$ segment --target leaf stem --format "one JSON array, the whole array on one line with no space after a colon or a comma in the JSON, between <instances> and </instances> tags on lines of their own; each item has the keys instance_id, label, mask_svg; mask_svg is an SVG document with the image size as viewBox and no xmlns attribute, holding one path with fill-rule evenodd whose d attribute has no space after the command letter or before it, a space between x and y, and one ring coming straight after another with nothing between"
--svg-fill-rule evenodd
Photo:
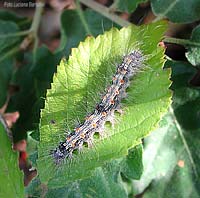
<instances>
[{"instance_id":1,"label":"leaf stem","mask_svg":"<svg viewBox=\"0 0 200 198\"><path fill-rule=\"evenodd\" d=\"M184 39L175 38L169 37L165 37L163 41L168 43L172 43L181 45L186 46L190 45L198 47L200 47L200 43L195 42L190 40Z\"/></svg>"},{"instance_id":2,"label":"leaf stem","mask_svg":"<svg viewBox=\"0 0 200 198\"><path fill-rule=\"evenodd\" d=\"M9 38L10 37L14 37L23 36L28 34L32 31L28 30L24 30L26 31L22 31L14 33L4 35L0 35L0 39Z\"/></svg>"},{"instance_id":3,"label":"leaf stem","mask_svg":"<svg viewBox=\"0 0 200 198\"><path fill-rule=\"evenodd\" d=\"M36 56L36 52L38 45L38 39L37 35L41 19L42 14L44 7L45 3L41 0L38 0L38 5L37 3L36 9L33 20L30 30L31 30L31 33L33 37L34 42L33 53L33 60L35 60Z\"/></svg>"},{"instance_id":4,"label":"leaf stem","mask_svg":"<svg viewBox=\"0 0 200 198\"><path fill-rule=\"evenodd\" d=\"M20 47L18 46L16 46L10 50L6 53L1 56L0 59L0 64L2 62L7 58L14 55L15 54L19 51L20 51Z\"/></svg>"},{"instance_id":5,"label":"leaf stem","mask_svg":"<svg viewBox=\"0 0 200 198\"><path fill-rule=\"evenodd\" d=\"M131 24L131 23L123 19L117 15L114 14L110 12L110 9L98 3L97 3L93 0L79 0L81 3L94 10L104 16L108 18L117 24L123 27L123 26L127 26Z\"/></svg>"},{"instance_id":6,"label":"leaf stem","mask_svg":"<svg viewBox=\"0 0 200 198\"><path fill-rule=\"evenodd\" d=\"M84 27L86 32L88 35L92 35L92 34L89 27L87 21L86 23L85 17L83 13L82 9L80 5L80 1L78 0L76 1L76 5L77 9L76 10L79 16Z\"/></svg>"},{"instance_id":7,"label":"leaf stem","mask_svg":"<svg viewBox=\"0 0 200 198\"><path fill-rule=\"evenodd\" d=\"M43 1L39 1L36 7L36 10L34 16L33 21L31 25L31 29L30 27L31 31L33 31L35 33L37 33L37 31L39 27L41 16L43 11L44 5Z\"/></svg>"}]
</instances>

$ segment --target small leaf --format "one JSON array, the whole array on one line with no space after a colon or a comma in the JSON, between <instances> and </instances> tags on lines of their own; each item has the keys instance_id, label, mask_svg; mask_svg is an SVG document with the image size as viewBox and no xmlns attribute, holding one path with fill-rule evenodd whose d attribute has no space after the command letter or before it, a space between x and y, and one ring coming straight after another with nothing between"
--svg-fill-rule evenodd
<instances>
[{"instance_id":1,"label":"small leaf","mask_svg":"<svg viewBox=\"0 0 200 198\"><path fill-rule=\"evenodd\" d=\"M191 36L190 41L194 43L194 46L189 46L188 49L188 53L187 51L186 56L188 60L192 65L196 66L200 66L200 29L200 25L198 26L192 31L192 35ZM195 45L196 42L196 45L199 45L197 48Z\"/></svg>"},{"instance_id":2,"label":"small leaf","mask_svg":"<svg viewBox=\"0 0 200 198\"><path fill-rule=\"evenodd\" d=\"M191 1L185 0L151 0L151 4L154 14L160 18L166 17L171 21L175 23L189 23L197 20L200 19L200 4L199 0L189 0Z\"/></svg>"},{"instance_id":3,"label":"small leaf","mask_svg":"<svg viewBox=\"0 0 200 198\"><path fill-rule=\"evenodd\" d=\"M10 38L11 37L2 38L1 36L5 36L8 34L12 34L19 31L19 29L17 25L13 22L0 20L0 109L4 104L6 100L8 91L8 88L13 71L12 72L13 66L13 59L5 59L7 53L8 55L12 49L11 49L17 42L18 44L19 39L18 37L14 37ZM1 12L0 10L0 14L1 16Z\"/></svg>"},{"instance_id":4,"label":"small leaf","mask_svg":"<svg viewBox=\"0 0 200 198\"><path fill-rule=\"evenodd\" d=\"M11 11L1 9L0 12L0 19L9 22L7 21L12 21L19 25L20 27L20 24L24 23L25 20L27 20L27 18L20 16L16 15L16 13ZM3 2L6 3L6 2L7 1Z\"/></svg>"},{"instance_id":5,"label":"small leaf","mask_svg":"<svg viewBox=\"0 0 200 198\"><path fill-rule=\"evenodd\" d=\"M18 166L18 160L17 153L13 152L11 144L3 127L1 123L0 124L0 173L0 184L1 182L0 189L0 197L14 197L19 198L23 197L24 193L23 180L23 175Z\"/></svg>"},{"instance_id":6,"label":"small leaf","mask_svg":"<svg viewBox=\"0 0 200 198\"><path fill-rule=\"evenodd\" d=\"M113 6L111 6L115 8L113 9L117 9L117 10L126 12L130 13L134 11L135 11L136 7L137 9L138 4L143 3L148 0L115 0L115 2Z\"/></svg>"},{"instance_id":7,"label":"small leaf","mask_svg":"<svg viewBox=\"0 0 200 198\"><path fill-rule=\"evenodd\" d=\"M126 158L122 161L122 166L121 170L126 177L126 178L133 179L140 179L141 176L143 171L143 167L142 158L143 148L141 144L139 144L134 148L130 149L128 154Z\"/></svg>"},{"instance_id":8,"label":"small leaf","mask_svg":"<svg viewBox=\"0 0 200 198\"><path fill-rule=\"evenodd\" d=\"M39 177L34 178L32 181L31 181L27 187L25 187L25 193L26 197L44 197L44 194L46 194L45 187L45 185L42 185L39 179Z\"/></svg>"},{"instance_id":9,"label":"small leaf","mask_svg":"<svg viewBox=\"0 0 200 198\"><path fill-rule=\"evenodd\" d=\"M19 29L17 25L13 22L9 22L1 20L0 21L0 53L4 52L2 51L19 41L19 38L17 37L11 37L1 38L1 36L6 36L8 34L12 34L19 31Z\"/></svg>"},{"instance_id":10,"label":"small leaf","mask_svg":"<svg viewBox=\"0 0 200 198\"><path fill-rule=\"evenodd\" d=\"M162 66L164 62L164 49L158 48L158 44L167 26L162 23L158 23L142 27L138 27L132 26L118 30L114 28L95 39L89 36L85 41L81 43L77 49L73 49L68 61L64 60L60 63L57 74L54 77L54 81L50 90L47 91L47 97L44 110L42 110L40 128L40 140L38 166L40 178L42 182L47 183L49 187L60 187L77 179L88 177L92 173L91 171L105 163L106 161L127 155L128 149L138 144L141 138L147 135L155 126L168 107L170 101L169 99L171 95L168 89L170 84L169 77L169 71L163 71ZM58 145L60 138L69 126L72 130L75 125L74 121L78 117L79 121L83 121L88 112L92 112L100 98L100 95L105 89L116 69L115 63L119 63L124 54L138 48L146 55L145 64L149 66L143 71L138 73L128 91L128 99L123 101L125 115L115 117L119 120L114 129L108 126L105 132L108 136L102 140L98 138L95 142L95 147L91 148L85 148L83 154L75 155L71 163L67 163L61 167L57 167L50 153L51 149Z\"/></svg>"},{"instance_id":11,"label":"small leaf","mask_svg":"<svg viewBox=\"0 0 200 198\"><path fill-rule=\"evenodd\" d=\"M26 150L29 156L28 157L31 162L32 166L36 167L34 166L36 166L37 152L38 141L36 140L32 137L32 133L35 133L33 132L28 132L27 137L28 146L27 144L27 150Z\"/></svg>"}]
</instances>

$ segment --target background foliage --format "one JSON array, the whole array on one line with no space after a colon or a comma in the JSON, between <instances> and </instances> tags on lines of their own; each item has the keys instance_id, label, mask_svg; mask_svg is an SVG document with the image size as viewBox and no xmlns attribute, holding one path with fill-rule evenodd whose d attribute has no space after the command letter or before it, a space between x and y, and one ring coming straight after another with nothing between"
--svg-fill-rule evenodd
<instances>
[{"instance_id":1,"label":"background foliage","mask_svg":"<svg viewBox=\"0 0 200 198\"><path fill-rule=\"evenodd\" d=\"M165 64L165 68L171 68L172 72L171 76L172 84L170 88L173 94L171 107L163 118L158 128L138 146L130 150L127 158L116 159L97 168L91 176L85 179L75 181L61 188L51 189L37 177L23 190L22 175L17 166L16 155L12 153L10 143L6 138L4 128L0 125L0 145L1 149L0 156L0 162L1 170L6 170L0 176L1 184L0 193L5 198L8 193L22 198L25 190L26 197L126 197L180 197L199 197L200 156L199 152L200 134L199 110L200 94L199 89L200 81L199 64L200 60L199 55L200 41L199 34L200 4L199 0L193 0L159 1L155 0L147 1L128 1L115 0L114 2L106 1L97 4L89 0L80 0L75 4L71 1L66 1L65 7L77 8L73 10L63 9L62 5L58 7L50 1L46 6L38 7L34 13L33 21L30 17L18 15L3 4L0 14L0 107L4 106L9 95L9 101L6 111L10 112L19 111L20 117L12 129L15 143L27 137L27 132L32 132L28 139L28 146L27 151L32 164L36 167L37 150L35 145L39 139L39 129L40 109L44 108L46 90L50 88L53 76L62 57L68 58L72 48L77 47L80 41L84 41L87 36L96 36L113 27L118 28L129 25L128 21L138 25L166 19L170 22L163 41L166 48L166 54L169 60ZM59 30L60 34L59 39L60 43L52 49L54 35L50 39L51 46L45 38L49 37L38 32L39 24L42 20L41 13L49 8L60 10L61 15ZM49 25L42 22L39 27L46 29ZM5 175L9 171L9 178L5 179Z\"/></svg>"}]
</instances>

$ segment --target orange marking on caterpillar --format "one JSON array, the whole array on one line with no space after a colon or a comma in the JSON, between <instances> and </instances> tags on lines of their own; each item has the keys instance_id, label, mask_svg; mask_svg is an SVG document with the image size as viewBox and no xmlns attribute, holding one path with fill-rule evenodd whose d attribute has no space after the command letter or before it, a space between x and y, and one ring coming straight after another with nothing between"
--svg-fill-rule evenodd
<instances>
[{"instance_id":1,"label":"orange marking on caterpillar","mask_svg":"<svg viewBox=\"0 0 200 198\"><path fill-rule=\"evenodd\" d=\"M80 128L75 128L75 132L79 132L80 130Z\"/></svg>"},{"instance_id":2,"label":"orange marking on caterpillar","mask_svg":"<svg viewBox=\"0 0 200 198\"><path fill-rule=\"evenodd\" d=\"M80 134L81 139L82 138L85 138L85 134Z\"/></svg>"},{"instance_id":3,"label":"orange marking on caterpillar","mask_svg":"<svg viewBox=\"0 0 200 198\"><path fill-rule=\"evenodd\" d=\"M71 144L72 144L72 147L75 147L76 140L73 140Z\"/></svg>"},{"instance_id":4,"label":"orange marking on caterpillar","mask_svg":"<svg viewBox=\"0 0 200 198\"><path fill-rule=\"evenodd\" d=\"M120 84L124 84L126 82L124 80L120 80Z\"/></svg>"},{"instance_id":5,"label":"orange marking on caterpillar","mask_svg":"<svg viewBox=\"0 0 200 198\"><path fill-rule=\"evenodd\" d=\"M112 100L111 99L110 104L115 104L115 102L116 101Z\"/></svg>"},{"instance_id":6,"label":"orange marking on caterpillar","mask_svg":"<svg viewBox=\"0 0 200 198\"><path fill-rule=\"evenodd\" d=\"M100 113L103 115L101 116L105 116L104 117L108 114L105 112Z\"/></svg>"},{"instance_id":7,"label":"orange marking on caterpillar","mask_svg":"<svg viewBox=\"0 0 200 198\"><path fill-rule=\"evenodd\" d=\"M96 123L92 123L93 128L96 128L97 126L97 124Z\"/></svg>"}]
</instances>

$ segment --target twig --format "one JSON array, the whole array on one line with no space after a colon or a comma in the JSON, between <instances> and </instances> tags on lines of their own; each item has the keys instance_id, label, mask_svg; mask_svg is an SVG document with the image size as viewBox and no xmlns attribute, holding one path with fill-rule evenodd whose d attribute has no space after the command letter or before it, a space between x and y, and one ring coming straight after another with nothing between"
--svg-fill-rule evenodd
<instances>
[{"instance_id":1,"label":"twig","mask_svg":"<svg viewBox=\"0 0 200 198\"><path fill-rule=\"evenodd\" d=\"M163 41L167 43L172 43L181 45L186 46L190 45L198 47L200 47L200 43L194 42L189 40L176 38L166 37Z\"/></svg>"},{"instance_id":2,"label":"twig","mask_svg":"<svg viewBox=\"0 0 200 198\"><path fill-rule=\"evenodd\" d=\"M98 3L97 3L93 0L79 0L81 3L94 10L104 16L108 18L117 24L123 27L123 26L127 26L131 24L131 23L114 14L110 12L110 9Z\"/></svg>"}]
</instances>

